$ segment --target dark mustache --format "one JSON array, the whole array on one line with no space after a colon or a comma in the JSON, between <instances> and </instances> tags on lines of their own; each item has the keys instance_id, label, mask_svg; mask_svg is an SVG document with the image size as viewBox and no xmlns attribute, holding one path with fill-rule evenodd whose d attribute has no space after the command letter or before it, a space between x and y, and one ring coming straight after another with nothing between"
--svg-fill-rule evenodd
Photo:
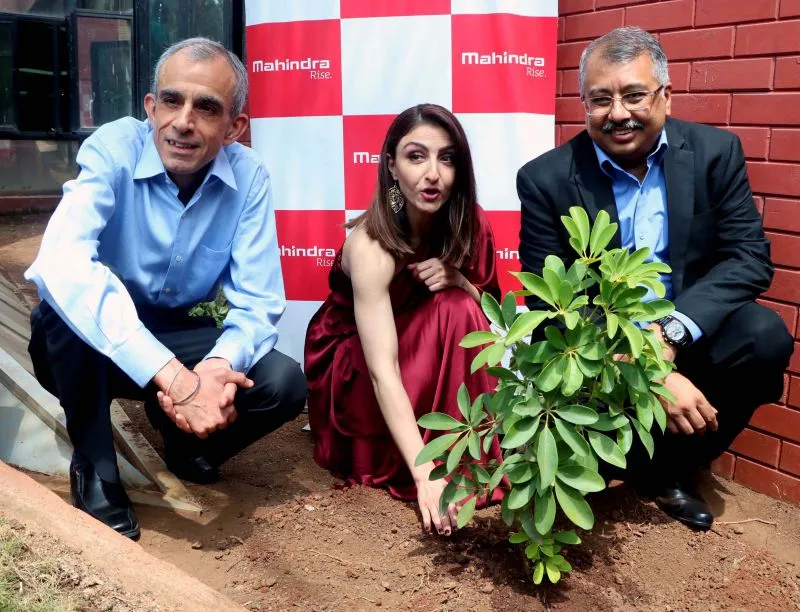
<instances>
[{"instance_id":1,"label":"dark mustache","mask_svg":"<svg viewBox=\"0 0 800 612\"><path fill-rule=\"evenodd\" d=\"M609 121L605 123L601 129L603 133L609 133L615 129L644 129L644 124L635 119L631 118L627 120L622 122L617 122Z\"/></svg>"}]
</instances>

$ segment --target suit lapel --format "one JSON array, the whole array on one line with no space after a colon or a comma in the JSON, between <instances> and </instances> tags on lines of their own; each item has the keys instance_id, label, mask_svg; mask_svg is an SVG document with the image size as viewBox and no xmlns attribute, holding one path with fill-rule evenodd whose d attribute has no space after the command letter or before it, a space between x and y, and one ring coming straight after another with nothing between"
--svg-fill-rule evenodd
<instances>
[{"instance_id":1,"label":"suit lapel","mask_svg":"<svg viewBox=\"0 0 800 612\"><path fill-rule=\"evenodd\" d=\"M589 135L584 131L578 144L579 150L575 156L576 162L576 171L574 177L574 181L583 204L588 214L593 224L600 210L605 210L609 215L612 223L618 223L618 215L613 191L610 180L601 170ZM608 248L617 248L621 247L620 233L616 232Z\"/></svg>"},{"instance_id":2,"label":"suit lapel","mask_svg":"<svg viewBox=\"0 0 800 612\"><path fill-rule=\"evenodd\" d=\"M664 158L664 168L667 198L669 249L670 265L672 269L673 290L676 295L682 290L684 267L692 216L694 211L694 152L686 147L684 139L677 131L672 123L668 121L666 126L669 145Z\"/></svg>"}]
</instances>

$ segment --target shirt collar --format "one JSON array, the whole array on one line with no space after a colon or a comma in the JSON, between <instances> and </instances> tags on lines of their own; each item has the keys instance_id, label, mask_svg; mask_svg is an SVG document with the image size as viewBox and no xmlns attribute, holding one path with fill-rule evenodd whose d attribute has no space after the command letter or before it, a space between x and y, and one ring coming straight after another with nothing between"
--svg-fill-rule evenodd
<instances>
[{"instance_id":1,"label":"shirt collar","mask_svg":"<svg viewBox=\"0 0 800 612\"><path fill-rule=\"evenodd\" d=\"M613 178L611 170L612 168L620 172L629 173L623 169L609 157L607 153L593 140L592 143L596 153L601 170L611 178ZM647 161L648 169L654 163L658 163L669 146L665 127L661 133L656 147L648 156Z\"/></svg>"},{"instance_id":2,"label":"shirt collar","mask_svg":"<svg viewBox=\"0 0 800 612\"><path fill-rule=\"evenodd\" d=\"M147 179L165 173L167 173L154 142L154 131L149 129L145 138L144 148L137 164L133 175L133 179ZM238 190L238 188L229 159L223 146L216 156L205 180L211 175L215 176L234 190Z\"/></svg>"}]
</instances>

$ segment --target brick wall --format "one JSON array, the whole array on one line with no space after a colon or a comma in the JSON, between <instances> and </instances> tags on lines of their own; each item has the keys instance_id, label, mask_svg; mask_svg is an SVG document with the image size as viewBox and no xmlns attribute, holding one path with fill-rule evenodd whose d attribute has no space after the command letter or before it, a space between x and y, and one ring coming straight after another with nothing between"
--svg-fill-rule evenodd
<instances>
[{"instance_id":1,"label":"brick wall","mask_svg":"<svg viewBox=\"0 0 800 612\"><path fill-rule=\"evenodd\" d=\"M578 95L577 69L580 53L590 40L620 25L637 25L657 34L668 56L674 92L673 115L679 118L716 125L739 134L747 157L750 182L769 237L776 269L773 285L761 301L781 315L792 334L800 340L800 328L797 323L800 300L800 0L559 0L558 67L556 114L556 143L564 142L583 129L583 112ZM796 350L785 376L785 391L779 403L759 407L750 425L714 466L717 473L770 495L800 503L800 350Z\"/></svg>"}]
</instances>

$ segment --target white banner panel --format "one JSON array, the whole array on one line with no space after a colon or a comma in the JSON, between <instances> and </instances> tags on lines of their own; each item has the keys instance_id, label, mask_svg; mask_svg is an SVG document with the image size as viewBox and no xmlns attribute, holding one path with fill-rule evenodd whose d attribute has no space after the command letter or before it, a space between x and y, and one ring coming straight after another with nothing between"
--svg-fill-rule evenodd
<instances>
[{"instance_id":1,"label":"white banner panel","mask_svg":"<svg viewBox=\"0 0 800 612\"><path fill-rule=\"evenodd\" d=\"M301 361L307 321L328 294L327 275L346 234L342 224L369 206L376 182L377 157L388 126L397 113L417 103L434 102L451 109L464 123L475 161L479 198L491 221L496 236L501 284L505 292L514 285L507 271L519 269L519 204L515 190L515 175L521 164L553 147L556 74L557 0L247 0L247 57L250 79L251 144L264 160L273 182L281 260L288 303L287 312L280 324L278 349Z\"/></svg>"}]
</instances>

